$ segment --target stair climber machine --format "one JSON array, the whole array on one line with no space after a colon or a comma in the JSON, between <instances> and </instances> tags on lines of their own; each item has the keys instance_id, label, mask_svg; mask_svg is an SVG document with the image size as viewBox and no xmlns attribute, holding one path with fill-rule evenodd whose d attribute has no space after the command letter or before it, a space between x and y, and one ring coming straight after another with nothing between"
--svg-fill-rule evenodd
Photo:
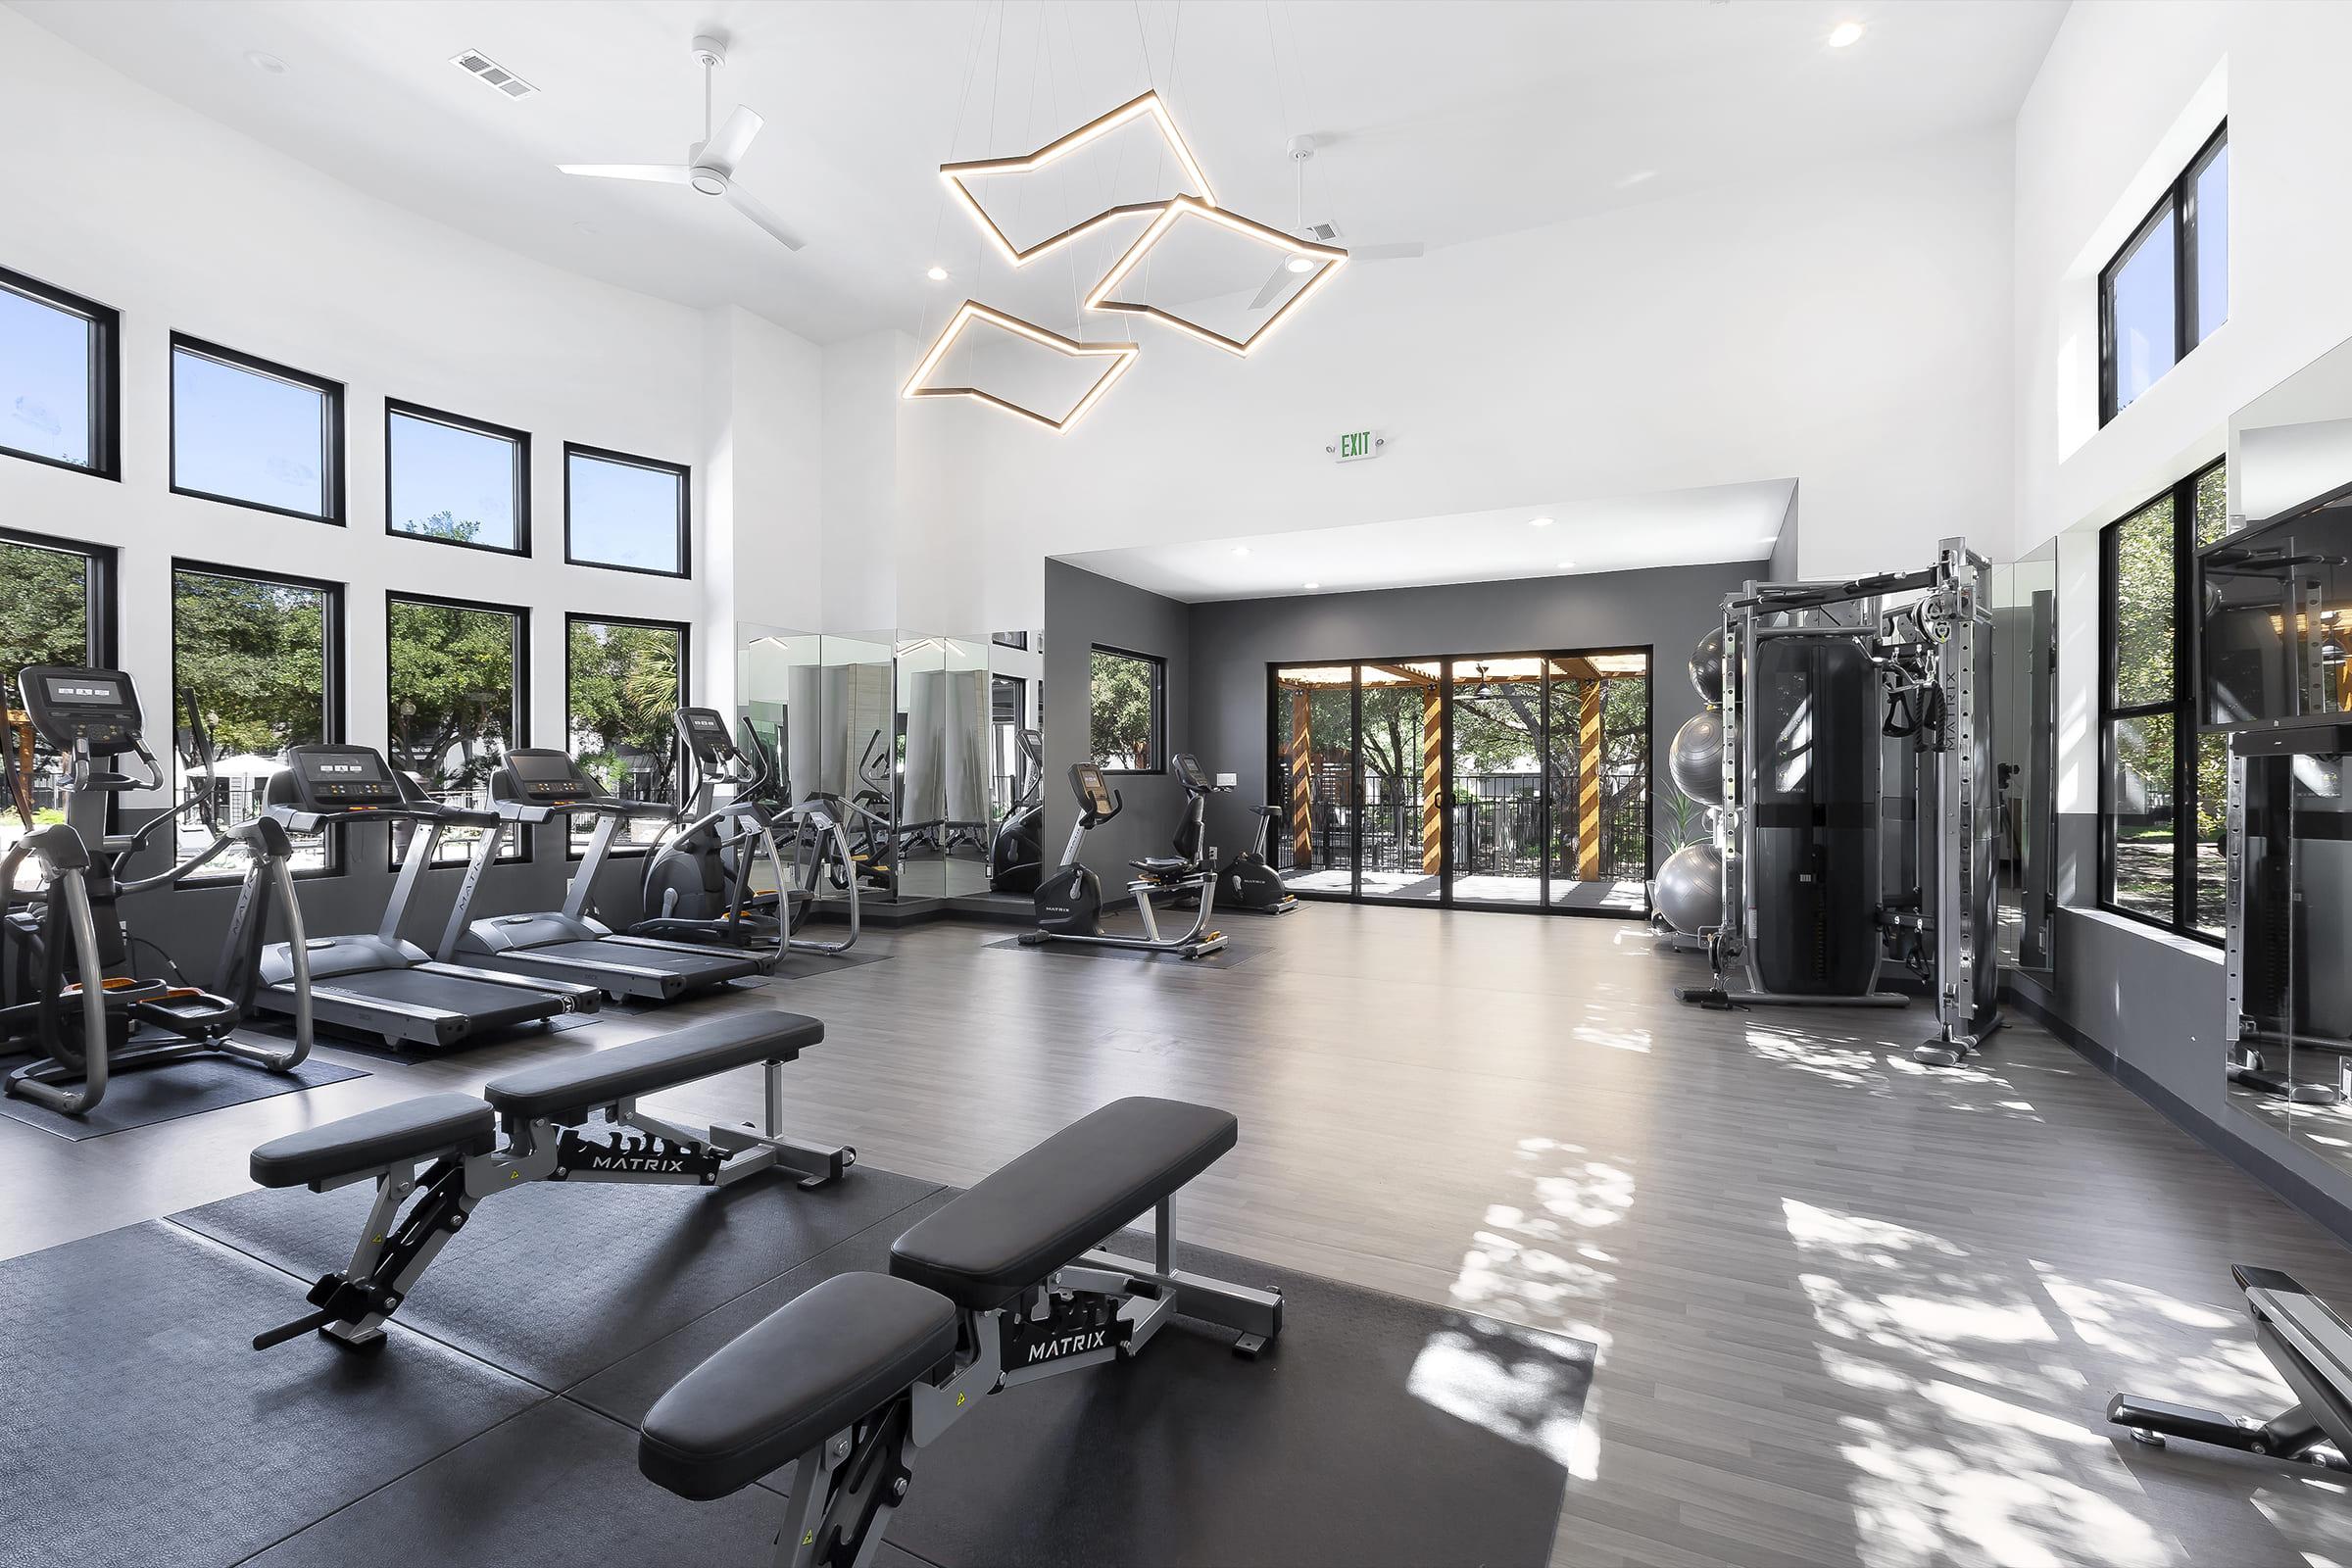
<instances>
[{"instance_id":1,"label":"stair climber machine","mask_svg":"<svg viewBox=\"0 0 2352 1568\"><path fill-rule=\"evenodd\" d=\"M1213 786L1190 754L1179 754L1173 760L1188 803L1175 839L1178 856L1146 858L1129 862L1135 874L1128 885L1144 928L1141 935L1108 932L1102 924L1102 888L1098 876L1079 859L1086 832L1114 818L1123 808L1123 797L1106 787L1101 768L1090 762L1072 764L1069 777L1081 810L1057 868L1040 882L1033 898L1037 927L1018 939L1027 947L1058 942L1174 953L1189 960L1211 955L1228 945L1224 934L1208 928L1215 898L1214 852L1204 846L1204 808ZM1152 901L1154 895L1197 900L1194 922L1182 935L1161 935Z\"/></svg>"},{"instance_id":2,"label":"stair climber machine","mask_svg":"<svg viewBox=\"0 0 2352 1568\"><path fill-rule=\"evenodd\" d=\"M506 820L493 811L464 808L432 801L369 747L309 743L286 748L284 766L269 780L266 814L288 833L311 833L337 826L349 829L408 820L417 825L400 861L395 888L375 932L302 939L272 945L263 954L261 1006L287 1012L296 1007L296 975L307 967L313 1007L319 1022L381 1038L386 1045L445 1048L496 1029L600 1009L601 986L435 960L398 932L444 830L451 825L480 826L493 838Z\"/></svg>"},{"instance_id":3,"label":"stair climber machine","mask_svg":"<svg viewBox=\"0 0 2352 1568\"><path fill-rule=\"evenodd\" d=\"M122 836L106 832L110 805L128 792L162 789L166 774L142 741L143 714L131 677L119 669L33 665L18 677L29 728L65 762L68 790L65 821L36 827L17 735L0 706L0 767L8 776L7 798L26 831L0 862L0 1050L27 1042L41 1056L8 1075L5 1092L71 1116L96 1109L116 1074L212 1055L282 1074L306 1060L312 1045L310 979L299 954L288 969L284 1009L295 1019L293 1043L275 1047L234 1037L256 1004L266 924L272 906L298 949L304 933L289 867L292 847L280 824L264 818L222 830L212 813L212 751L192 695L182 754L196 786L189 800ZM214 981L225 995L189 985L157 951L172 979L146 979L128 972L133 944L117 907L122 896L177 886L233 848L242 852L247 863ZM193 812L211 841L184 859L177 855L179 828ZM15 892L19 870L29 859L44 873L41 890L21 901ZM126 874L133 860L160 845L172 858L146 876ZM140 761L144 778L118 770L126 753Z\"/></svg>"},{"instance_id":4,"label":"stair climber machine","mask_svg":"<svg viewBox=\"0 0 2352 1568\"><path fill-rule=\"evenodd\" d=\"M1041 737L1035 729L1023 728L1015 732L1022 757L1022 781L1012 806L996 830L990 845L990 891L999 893L1034 894L1043 871L1043 795L1044 761Z\"/></svg>"},{"instance_id":5,"label":"stair climber machine","mask_svg":"<svg viewBox=\"0 0 2352 1568\"><path fill-rule=\"evenodd\" d=\"M1987 564L1952 537L1927 568L1838 582L1750 583L1725 600L1720 711L1702 710L1674 738L1674 774L1687 793L1715 808L1715 843L1684 850L1659 869L1660 889L1680 881L1677 862L1698 854L1720 871L1721 899L1682 899L1706 941L1716 984L1677 991L1684 1001L1717 1007L1740 1004L1904 1006L1906 996L1877 988L1882 959L1905 966L1929 989L1938 1032L1912 1052L1920 1062L1950 1067L1968 1058L2000 1023L1995 937L1997 830L1990 713L1992 635L1984 590Z\"/></svg>"}]
</instances>

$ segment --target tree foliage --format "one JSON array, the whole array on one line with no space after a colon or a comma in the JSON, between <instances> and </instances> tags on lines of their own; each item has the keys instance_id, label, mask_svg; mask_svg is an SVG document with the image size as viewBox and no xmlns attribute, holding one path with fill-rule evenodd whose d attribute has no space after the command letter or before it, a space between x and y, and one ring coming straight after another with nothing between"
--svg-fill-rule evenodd
<instances>
[{"instance_id":1,"label":"tree foliage","mask_svg":"<svg viewBox=\"0 0 2352 1568\"><path fill-rule=\"evenodd\" d=\"M1156 708L1160 696L1157 664L1146 659L1095 650L1090 659L1090 755L1099 766L1146 770L1160 760L1153 756L1158 734Z\"/></svg>"},{"instance_id":2,"label":"tree foliage","mask_svg":"<svg viewBox=\"0 0 2352 1568\"><path fill-rule=\"evenodd\" d=\"M515 619L507 613L394 599L389 606L389 734L395 765L424 777L428 789L447 790L481 784L515 738L513 732L516 702Z\"/></svg>"},{"instance_id":3,"label":"tree foliage","mask_svg":"<svg viewBox=\"0 0 2352 1568\"><path fill-rule=\"evenodd\" d=\"M643 756L638 764L654 768L648 798L666 798L677 760L672 720L680 695L680 638L673 629L574 619L569 626L568 726L572 751L584 766L618 794L627 780L620 753L624 747Z\"/></svg>"},{"instance_id":4,"label":"tree foliage","mask_svg":"<svg viewBox=\"0 0 2352 1568\"><path fill-rule=\"evenodd\" d=\"M289 745L323 741L327 701L326 596L322 591L293 585L202 572L176 571L173 575L173 693L193 691L204 711L218 757L241 753L273 755Z\"/></svg>"},{"instance_id":5,"label":"tree foliage","mask_svg":"<svg viewBox=\"0 0 2352 1568\"><path fill-rule=\"evenodd\" d=\"M87 658L88 559L79 555L0 540L0 701L14 701L16 676L25 666L47 663L79 664Z\"/></svg>"},{"instance_id":6,"label":"tree foliage","mask_svg":"<svg viewBox=\"0 0 2352 1568\"><path fill-rule=\"evenodd\" d=\"M449 510L441 510L421 520L411 518L399 524L400 531L419 537L463 543L474 543L478 538L483 524L477 519L457 519Z\"/></svg>"}]
</instances>

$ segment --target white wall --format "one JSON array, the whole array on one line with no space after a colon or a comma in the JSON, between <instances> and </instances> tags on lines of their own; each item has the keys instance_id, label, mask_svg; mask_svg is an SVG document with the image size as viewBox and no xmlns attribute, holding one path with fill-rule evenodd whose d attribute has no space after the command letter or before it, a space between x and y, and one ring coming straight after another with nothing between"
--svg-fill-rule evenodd
<instances>
[{"instance_id":1,"label":"white wall","mask_svg":"<svg viewBox=\"0 0 2352 1568\"><path fill-rule=\"evenodd\" d=\"M1143 322L1139 365L1077 430L1057 436L998 416L969 443L956 507L921 523L986 545L987 615L997 625L1035 622L1040 556L1163 540L1325 526L1788 476L1801 482L1803 569L1821 573L1901 564L1954 532L2005 552L2010 493L2009 138L1997 129L1806 172L1776 184L1713 191L1435 252L1419 262L1352 266L1246 362ZM1367 424L1390 437L1380 461L1337 466L1322 452L1332 432ZM941 405L915 405L911 440L932 440Z\"/></svg>"},{"instance_id":2,"label":"white wall","mask_svg":"<svg viewBox=\"0 0 2352 1568\"><path fill-rule=\"evenodd\" d=\"M696 312L543 267L379 202L139 86L0 8L0 263L122 311L122 482L0 458L0 521L11 527L121 547L122 657L155 706L170 686L169 568L174 557L301 574L346 584L346 738L381 747L386 739L383 590L392 588L525 606L533 611L530 738L560 745L564 728L564 613L570 610L697 621L698 693L733 659L709 631L730 583L800 591L789 563L814 560L816 351L769 324L732 312L708 324ZM168 334L176 329L345 383L348 527L338 528L168 493ZM531 431L534 556L514 558L385 535L382 403L388 395ZM562 445L566 439L695 465L696 582L564 565ZM706 403L732 390L735 409Z\"/></svg>"}]
</instances>

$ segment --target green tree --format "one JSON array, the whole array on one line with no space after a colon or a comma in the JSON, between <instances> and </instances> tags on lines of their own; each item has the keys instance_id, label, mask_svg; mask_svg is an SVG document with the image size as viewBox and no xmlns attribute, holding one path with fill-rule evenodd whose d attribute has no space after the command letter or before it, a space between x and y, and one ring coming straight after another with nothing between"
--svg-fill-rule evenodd
<instances>
[{"instance_id":1,"label":"green tree","mask_svg":"<svg viewBox=\"0 0 2352 1568\"><path fill-rule=\"evenodd\" d=\"M469 787L481 783L514 739L511 731L515 704L514 619L505 612L395 600L389 606L390 740L395 765L425 777L429 789L444 790Z\"/></svg>"},{"instance_id":2,"label":"green tree","mask_svg":"<svg viewBox=\"0 0 2352 1568\"><path fill-rule=\"evenodd\" d=\"M568 727L574 756L617 792L627 782L621 755L623 747L644 757L654 769L647 798L666 798L677 761L672 718L678 705L680 645L677 632L666 628L574 620L569 629Z\"/></svg>"},{"instance_id":3,"label":"green tree","mask_svg":"<svg viewBox=\"0 0 2352 1568\"><path fill-rule=\"evenodd\" d=\"M1135 769L1147 768L1156 760L1152 755L1156 739L1155 709L1158 696L1158 666L1149 660L1096 650L1092 653L1090 670L1090 755L1099 766Z\"/></svg>"},{"instance_id":4,"label":"green tree","mask_svg":"<svg viewBox=\"0 0 2352 1568\"><path fill-rule=\"evenodd\" d=\"M173 695L192 690L205 712L217 756L249 753L272 756L287 746L323 740L326 705L325 593L304 587L202 572L180 571L173 573Z\"/></svg>"},{"instance_id":5,"label":"green tree","mask_svg":"<svg viewBox=\"0 0 2352 1568\"><path fill-rule=\"evenodd\" d=\"M421 520L411 518L400 524L400 531L416 536L464 543L472 543L477 540L483 524L473 519L456 519L450 511L442 510Z\"/></svg>"},{"instance_id":6,"label":"green tree","mask_svg":"<svg viewBox=\"0 0 2352 1568\"><path fill-rule=\"evenodd\" d=\"M87 657L87 558L77 554L0 540L0 582L7 586L0 594L0 700L14 702L16 676L25 666L48 663L80 664Z\"/></svg>"}]
</instances>

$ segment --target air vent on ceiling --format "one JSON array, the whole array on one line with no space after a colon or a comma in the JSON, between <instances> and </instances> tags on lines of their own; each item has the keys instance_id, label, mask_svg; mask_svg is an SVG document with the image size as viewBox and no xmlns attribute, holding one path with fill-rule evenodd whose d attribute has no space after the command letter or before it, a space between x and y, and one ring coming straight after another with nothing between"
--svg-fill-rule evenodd
<instances>
[{"instance_id":1,"label":"air vent on ceiling","mask_svg":"<svg viewBox=\"0 0 2352 1568\"><path fill-rule=\"evenodd\" d=\"M538 89L477 51L467 51L454 58L453 63L510 98L518 99L533 95Z\"/></svg>"}]
</instances>

